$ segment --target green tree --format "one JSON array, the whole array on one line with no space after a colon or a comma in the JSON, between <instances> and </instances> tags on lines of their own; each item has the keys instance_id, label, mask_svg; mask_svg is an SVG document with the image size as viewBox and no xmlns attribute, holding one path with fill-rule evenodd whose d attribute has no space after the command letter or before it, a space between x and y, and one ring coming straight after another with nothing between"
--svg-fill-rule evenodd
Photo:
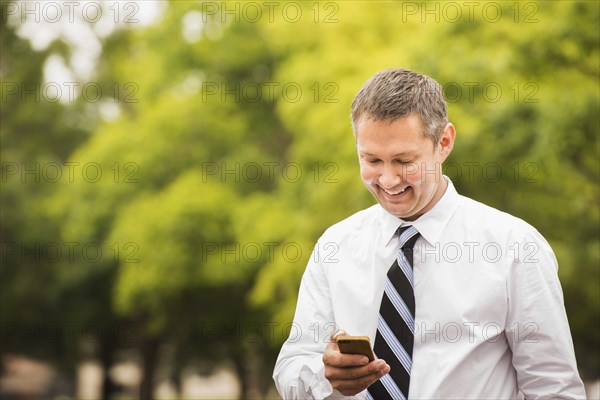
<instances>
[{"instance_id":1,"label":"green tree","mask_svg":"<svg viewBox=\"0 0 600 400\"><path fill-rule=\"evenodd\" d=\"M36 343L6 335L1 350L42 357L72 373L84 357L98 357L107 373L122 349L140 358L143 374L139 398L152 398L155 380L169 376L176 384L183 368L192 365L205 374L225 365L233 366L241 383L241 398L265 395L271 386L270 373L294 310L299 281L315 241L328 226L374 202L360 183L349 113L351 100L366 78L382 68L401 66L429 74L444 84L451 118L458 130L457 144L445 168L460 192L527 220L549 239L557 255L579 365L585 378L598 371L598 335L587 327L600 319L598 284L599 242L598 144L599 6L594 1L493 3L484 15L482 4L456 18L443 2L301 2L297 21L279 7L262 6L262 17L255 21L246 14L227 15L213 2L169 2L157 24L139 29L119 29L102 40L103 52L93 79L103 87L119 86L117 119L98 120L99 104L35 102L9 94L10 85L43 82L42 68L49 54L71 55L69 46L57 40L45 51L34 51L2 17L2 126L2 288L0 302L3 324L60 324L69 320L111 332L92 344L61 337L57 343ZM100 180L80 175L57 183L24 181L10 169L24 162L94 165L103 173ZM33 262L14 253L16 244L49 243L58 241L101 248L100 258L78 251L72 260ZM116 391L107 374L102 398L110 398Z\"/></svg>"},{"instance_id":2,"label":"green tree","mask_svg":"<svg viewBox=\"0 0 600 400\"><path fill-rule=\"evenodd\" d=\"M234 97L223 100L221 94L208 98L197 86L206 81L219 89L269 79L276 54L271 54L264 41L250 43L242 39L256 34L258 26L254 24L238 24L225 29L219 19L209 22L224 32L220 39L188 44L181 36L181 19L195 8L188 3L174 3L166 10L161 23L142 31L124 32L105 42L105 55L100 66L100 81L131 82L139 89L139 103L128 104L117 121L100 125L94 134L71 156L70 161L82 164L97 162L103 171L111 171L111 178L93 182L79 181L62 185L49 203L53 218L61 222L61 234L64 241L76 240L102 243L103 249L119 250L118 260L106 259L106 266L92 266L74 278L68 270L73 285L81 286L86 282L96 282L98 270L103 269L112 281L105 282L104 291L113 298L109 308L139 326L138 349L142 362L143 373L140 398L151 398L160 349L166 342L181 348L175 353L190 360L184 345L196 349L197 359L231 361L240 378L243 399L253 392L264 392L268 389L274 353L263 350L265 343L236 338L228 340L212 334L215 329L242 329L249 324L267 322L268 314L249 303L246 298L259 268L269 262L266 250L260 257L248 256L238 249L255 242L251 231L239 230L238 225L247 226L256 220L242 211L250 194L271 191L275 183L267 176L248 181L238 174L223 175L222 170L235 170L262 160L281 161L281 153L288 141L285 131L274 115L274 99L262 98L258 101ZM227 256L227 248L238 254ZM175 360L174 365L180 365L186 360Z\"/></svg>"},{"instance_id":3,"label":"green tree","mask_svg":"<svg viewBox=\"0 0 600 400\"><path fill-rule=\"evenodd\" d=\"M9 2L3 2L0 8L0 79L2 84L0 110L0 155L2 162L1 203L1 224L0 310L2 333L0 356L12 353L25 354L50 360L62 374L74 380L75 366L80 360L78 345L64 324L73 320L63 314L69 302L63 295L57 276L56 249L64 250L56 240L59 229L39 206L55 189L54 177L75 147L86 140L90 131L75 122L84 110L84 104L77 101L65 104L49 101L42 95L44 63L51 54L67 58L71 51L63 42L55 42L44 50L33 50L29 42L16 34L17 25L10 23L7 14ZM93 127L95 120L91 119L87 122Z\"/></svg>"},{"instance_id":4,"label":"green tree","mask_svg":"<svg viewBox=\"0 0 600 400\"><path fill-rule=\"evenodd\" d=\"M378 7L368 7L359 2L339 3L336 15L338 23L314 25L300 35L284 26L273 24L267 28L276 46L296 45L303 50L288 56L276 71L278 80L334 82L339 88L337 104L316 104L306 97L296 104L279 103L278 114L295 139L287 151L307 170L315 163L336 163L336 183L315 185L307 180L295 185L282 184L274 195L283 213L292 213L302 221L291 230L278 228L282 239L313 243L325 227L374 202L360 184L351 127L348 120L331 121L331 116L348 116L352 99L366 78L378 70L394 66L414 69L434 77L442 83L449 101L449 113L458 130L457 144L445 168L461 193L523 218L535 226L549 239L556 253L580 369L584 377L593 378L598 368L599 335L585 327L600 321L598 274L599 253L598 130L598 22L599 8L596 2L564 2L494 3L495 15L483 13L483 8L474 8L471 14L463 6L461 18L442 10L445 4L437 2L408 6L400 2L378 3ZM302 268L292 268L283 260L277 260L261 272L252 298L259 304L270 304L274 292L282 306L273 311L283 322L291 319Z\"/></svg>"}]
</instances>

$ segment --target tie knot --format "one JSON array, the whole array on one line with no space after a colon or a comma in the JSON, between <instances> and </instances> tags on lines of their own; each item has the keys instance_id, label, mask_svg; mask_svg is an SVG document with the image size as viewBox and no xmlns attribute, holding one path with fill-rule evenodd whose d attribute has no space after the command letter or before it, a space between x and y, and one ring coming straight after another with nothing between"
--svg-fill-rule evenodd
<instances>
[{"instance_id":1,"label":"tie knot","mask_svg":"<svg viewBox=\"0 0 600 400\"><path fill-rule=\"evenodd\" d=\"M400 248L405 249L407 248L412 249L415 243L418 238L419 232L414 226L411 225L400 228L399 232L400 240Z\"/></svg>"}]
</instances>

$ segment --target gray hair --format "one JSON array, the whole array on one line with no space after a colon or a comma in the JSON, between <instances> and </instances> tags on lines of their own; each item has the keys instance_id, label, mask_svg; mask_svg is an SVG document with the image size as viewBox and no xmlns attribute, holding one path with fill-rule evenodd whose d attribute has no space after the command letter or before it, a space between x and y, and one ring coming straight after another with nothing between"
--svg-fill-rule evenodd
<instances>
[{"instance_id":1,"label":"gray hair","mask_svg":"<svg viewBox=\"0 0 600 400\"><path fill-rule=\"evenodd\" d=\"M361 119L367 119L375 121L393 121L399 118L414 115L419 117L424 128L424 135L433 141L435 147L439 142L442 131L448 122L446 102L440 84L432 78L409 70L396 68L379 71L366 82L354 98L351 108L351 117L354 133L357 134L357 126Z\"/></svg>"}]
</instances>

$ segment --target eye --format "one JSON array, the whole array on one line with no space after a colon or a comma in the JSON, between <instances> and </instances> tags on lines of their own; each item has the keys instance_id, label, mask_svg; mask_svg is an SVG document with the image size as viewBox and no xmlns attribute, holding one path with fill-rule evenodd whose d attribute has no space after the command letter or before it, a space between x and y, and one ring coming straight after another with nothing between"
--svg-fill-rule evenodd
<instances>
[{"instance_id":1,"label":"eye","mask_svg":"<svg viewBox=\"0 0 600 400\"><path fill-rule=\"evenodd\" d=\"M379 159L366 159L367 163L374 165L375 165L381 162L381 160Z\"/></svg>"},{"instance_id":2,"label":"eye","mask_svg":"<svg viewBox=\"0 0 600 400\"><path fill-rule=\"evenodd\" d=\"M405 165L413 163L413 160L406 160L398 159L394 161L399 164Z\"/></svg>"}]
</instances>

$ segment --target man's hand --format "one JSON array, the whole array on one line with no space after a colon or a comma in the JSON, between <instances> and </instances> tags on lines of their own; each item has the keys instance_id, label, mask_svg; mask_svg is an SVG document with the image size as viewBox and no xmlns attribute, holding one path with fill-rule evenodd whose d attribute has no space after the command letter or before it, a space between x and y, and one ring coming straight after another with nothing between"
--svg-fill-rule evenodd
<instances>
[{"instance_id":1,"label":"man's hand","mask_svg":"<svg viewBox=\"0 0 600 400\"><path fill-rule=\"evenodd\" d=\"M323 356L324 370L324 375L330 382L332 387L344 395L349 396L355 395L365 389L390 371L389 365L383 359L377 359L369 363L367 356L352 354L342 354L339 349L336 339L339 335L346 334L341 330L333 336L331 341L327 346Z\"/></svg>"}]
</instances>

